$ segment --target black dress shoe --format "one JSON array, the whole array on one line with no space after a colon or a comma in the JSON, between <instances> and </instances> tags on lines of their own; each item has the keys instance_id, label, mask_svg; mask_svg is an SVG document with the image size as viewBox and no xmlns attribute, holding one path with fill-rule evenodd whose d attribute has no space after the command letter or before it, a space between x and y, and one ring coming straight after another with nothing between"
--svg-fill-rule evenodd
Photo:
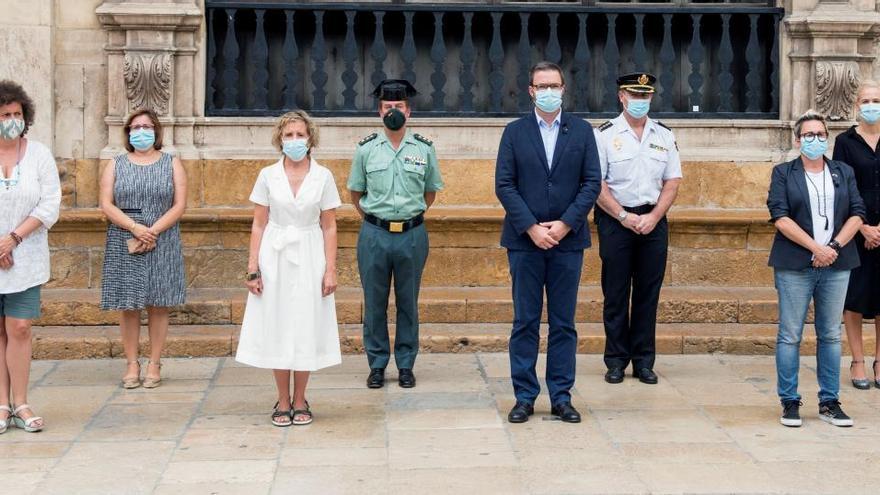
<instances>
[{"instance_id":1,"label":"black dress shoe","mask_svg":"<svg viewBox=\"0 0 880 495\"><path fill-rule=\"evenodd\" d=\"M563 402L555 405L551 408L551 414L560 418L563 422L572 423L579 423L581 420L581 414L572 406L570 402Z\"/></svg>"},{"instance_id":2,"label":"black dress shoe","mask_svg":"<svg viewBox=\"0 0 880 495\"><path fill-rule=\"evenodd\" d=\"M642 383L649 384L658 384L658 378L656 374L649 368L642 368L634 371L633 376L638 378Z\"/></svg>"},{"instance_id":3,"label":"black dress shoe","mask_svg":"<svg viewBox=\"0 0 880 495\"><path fill-rule=\"evenodd\" d=\"M399 369L399 386L403 388L411 388L415 387L416 383L416 379L411 369Z\"/></svg>"},{"instance_id":4,"label":"black dress shoe","mask_svg":"<svg viewBox=\"0 0 880 495\"><path fill-rule=\"evenodd\" d=\"M384 376L385 370L382 368L371 368L370 373L367 378L367 387L373 389L383 388L385 379Z\"/></svg>"},{"instance_id":5,"label":"black dress shoe","mask_svg":"<svg viewBox=\"0 0 880 495\"><path fill-rule=\"evenodd\" d=\"M609 368L605 375L605 381L612 384L618 384L623 382L625 375L624 368Z\"/></svg>"},{"instance_id":6,"label":"black dress shoe","mask_svg":"<svg viewBox=\"0 0 880 495\"><path fill-rule=\"evenodd\" d=\"M511 423L522 423L527 422L529 418L534 412L532 404L518 401L508 414L508 421Z\"/></svg>"}]
</instances>

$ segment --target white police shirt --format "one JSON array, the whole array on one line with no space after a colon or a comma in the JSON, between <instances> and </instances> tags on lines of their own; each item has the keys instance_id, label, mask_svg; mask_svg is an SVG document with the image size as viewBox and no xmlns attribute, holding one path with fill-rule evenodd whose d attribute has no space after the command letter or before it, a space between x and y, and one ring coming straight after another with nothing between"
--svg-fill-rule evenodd
<instances>
[{"instance_id":1,"label":"white police shirt","mask_svg":"<svg viewBox=\"0 0 880 495\"><path fill-rule=\"evenodd\" d=\"M594 130L600 161L602 177L607 184L613 196L621 206L634 207L657 203L663 185L663 181L682 177L681 165L678 148L672 131L658 121L648 118L645 125L641 142L622 114Z\"/></svg>"}]
</instances>

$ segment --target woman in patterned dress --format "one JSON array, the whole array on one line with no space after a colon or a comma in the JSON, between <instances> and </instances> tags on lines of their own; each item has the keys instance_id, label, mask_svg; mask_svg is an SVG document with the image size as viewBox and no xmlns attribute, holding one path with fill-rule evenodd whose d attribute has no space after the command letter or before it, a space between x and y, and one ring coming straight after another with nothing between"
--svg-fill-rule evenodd
<instances>
[{"instance_id":1,"label":"woman in patterned dress","mask_svg":"<svg viewBox=\"0 0 880 495\"><path fill-rule=\"evenodd\" d=\"M144 108L130 115L124 127L126 154L121 154L105 167L101 178L100 207L109 220L103 267L101 306L103 310L121 310L120 328L128 367L121 383L125 389L141 386L138 349L140 329L140 310L147 309L150 343L150 356L143 382L144 388L156 388L161 382L161 356L169 326L169 307L183 304L185 300L185 277L178 221L184 213L186 198L186 173L179 159L161 151L162 145L162 127L155 113Z\"/></svg>"}]
</instances>

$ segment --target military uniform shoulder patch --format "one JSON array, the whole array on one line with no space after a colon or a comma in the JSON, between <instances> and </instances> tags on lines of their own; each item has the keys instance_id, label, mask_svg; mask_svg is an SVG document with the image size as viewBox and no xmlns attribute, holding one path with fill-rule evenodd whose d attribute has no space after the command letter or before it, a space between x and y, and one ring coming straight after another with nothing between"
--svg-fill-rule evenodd
<instances>
[{"instance_id":1,"label":"military uniform shoulder patch","mask_svg":"<svg viewBox=\"0 0 880 495\"><path fill-rule=\"evenodd\" d=\"M613 122L611 121L606 121L606 122L599 126L598 130L601 132L602 132L612 127L613 126Z\"/></svg>"},{"instance_id":2,"label":"military uniform shoulder patch","mask_svg":"<svg viewBox=\"0 0 880 495\"><path fill-rule=\"evenodd\" d=\"M659 120L654 122L656 123L656 124L668 130L672 131L672 129L660 121Z\"/></svg>"},{"instance_id":3,"label":"military uniform shoulder patch","mask_svg":"<svg viewBox=\"0 0 880 495\"><path fill-rule=\"evenodd\" d=\"M413 136L416 140L420 141L430 146L433 144L433 141L417 133L414 133Z\"/></svg>"},{"instance_id":4,"label":"military uniform shoulder patch","mask_svg":"<svg viewBox=\"0 0 880 495\"><path fill-rule=\"evenodd\" d=\"M373 133L371 134L366 136L361 140L358 143L359 147L377 138L378 134L377 133Z\"/></svg>"}]
</instances>

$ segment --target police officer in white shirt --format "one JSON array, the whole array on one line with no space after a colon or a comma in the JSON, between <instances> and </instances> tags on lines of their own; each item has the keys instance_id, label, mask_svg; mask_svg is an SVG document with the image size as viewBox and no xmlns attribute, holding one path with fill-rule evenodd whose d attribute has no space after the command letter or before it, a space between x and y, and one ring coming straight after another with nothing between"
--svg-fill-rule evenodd
<instances>
[{"instance_id":1,"label":"police officer in white shirt","mask_svg":"<svg viewBox=\"0 0 880 495\"><path fill-rule=\"evenodd\" d=\"M601 280L604 298L603 318L606 335L604 359L608 370L604 379L610 383L622 383L627 365L633 363L633 376L648 384L656 384L658 379L654 371L656 318L659 295L665 272L668 246L668 228L666 213L675 199L682 175L678 149L673 133L667 126L647 116L654 90L655 76L644 73L634 73L618 77L618 97L624 112L594 130L599 154L603 181L595 212L602 264Z\"/></svg>"}]
</instances>

